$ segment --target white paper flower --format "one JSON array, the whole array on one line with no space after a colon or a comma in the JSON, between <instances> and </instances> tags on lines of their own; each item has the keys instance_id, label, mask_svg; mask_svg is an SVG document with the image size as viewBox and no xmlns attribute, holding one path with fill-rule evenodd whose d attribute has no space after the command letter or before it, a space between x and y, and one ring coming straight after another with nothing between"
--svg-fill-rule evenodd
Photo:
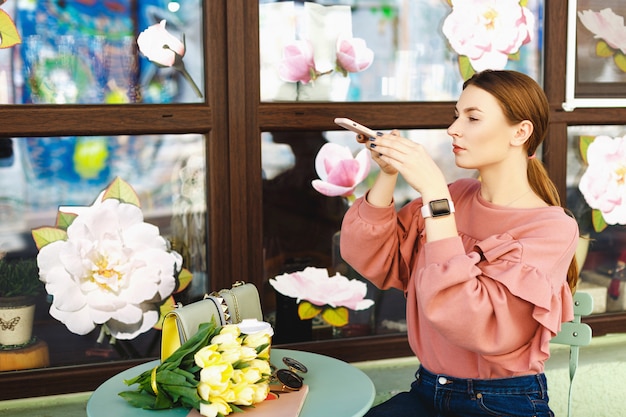
<instances>
[{"instance_id":1,"label":"white paper flower","mask_svg":"<svg viewBox=\"0 0 626 417\"><path fill-rule=\"evenodd\" d=\"M589 206L600 211L606 223L610 225L621 224L626 224L626 136L613 138L606 136L598 136L589 145L587 151L587 158L588 166L579 183L579 188Z\"/></svg>"},{"instance_id":2,"label":"white paper flower","mask_svg":"<svg viewBox=\"0 0 626 417\"><path fill-rule=\"evenodd\" d=\"M521 6L519 0L452 0L453 11L445 19L442 29L452 48L460 55L468 57L475 71L481 71L485 69L503 69L506 65L510 54L517 53L522 45L528 43L534 30L535 20L531 12L526 8Z\"/></svg>"},{"instance_id":3,"label":"white paper flower","mask_svg":"<svg viewBox=\"0 0 626 417\"><path fill-rule=\"evenodd\" d=\"M328 305L332 307L346 307L353 310L361 310L369 308L374 304L373 300L365 299L367 287L364 282L357 280L351 280L337 273L334 277L329 276L327 269L323 268L307 267L303 271L280 275L268 281L280 293L289 297L296 298L298 302L304 300L318 306Z\"/></svg>"},{"instance_id":4,"label":"white paper flower","mask_svg":"<svg viewBox=\"0 0 626 417\"><path fill-rule=\"evenodd\" d=\"M166 240L160 236L158 228L143 221L143 215L140 208L113 198L99 199L91 206L82 208L79 214L67 229L67 239L58 240L41 247L37 259L40 271L40 279L45 283L46 291L53 296L50 315L65 324L71 332L81 335L87 334L98 325L106 325L113 336L119 339L131 339L151 328L158 321L160 304L172 294L176 286L176 275L181 270L182 258L175 252L169 252Z\"/></svg>"},{"instance_id":5,"label":"white paper flower","mask_svg":"<svg viewBox=\"0 0 626 417\"><path fill-rule=\"evenodd\" d=\"M598 12L595 12L591 10L587 10L578 12L579 19L585 27L594 34L594 38L603 40L612 48L621 50L622 53L626 54L626 27L624 24L624 17L617 15L610 8L606 8Z\"/></svg>"}]
</instances>

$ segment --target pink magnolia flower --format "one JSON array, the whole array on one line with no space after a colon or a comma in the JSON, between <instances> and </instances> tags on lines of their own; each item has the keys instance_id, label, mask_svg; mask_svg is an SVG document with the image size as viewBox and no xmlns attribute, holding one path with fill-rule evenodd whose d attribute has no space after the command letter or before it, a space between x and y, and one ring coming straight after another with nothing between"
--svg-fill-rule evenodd
<instances>
[{"instance_id":1,"label":"pink magnolia flower","mask_svg":"<svg viewBox=\"0 0 626 417\"><path fill-rule=\"evenodd\" d=\"M312 186L319 192L328 196L341 196L346 197L352 195L357 185L365 179L369 173L371 162L368 149L361 150L355 158L348 147L332 143L327 143L322 146L317 155L315 161L315 169L320 179L312 180Z\"/></svg>"},{"instance_id":2,"label":"pink magnolia flower","mask_svg":"<svg viewBox=\"0 0 626 417\"><path fill-rule=\"evenodd\" d=\"M144 55L151 61L159 65L166 67L172 67L176 61L176 55L183 57L185 53L185 48L184 44L165 29L166 20L161 20L160 22L149 27L140 34L137 39L137 43L140 51Z\"/></svg>"},{"instance_id":3,"label":"pink magnolia flower","mask_svg":"<svg viewBox=\"0 0 626 417\"><path fill-rule=\"evenodd\" d=\"M278 69L280 78L288 82L300 82L306 84L317 77L317 72L315 67L313 47L310 41L304 40L297 40L285 46L283 52L283 59L280 64Z\"/></svg>"},{"instance_id":4,"label":"pink magnolia flower","mask_svg":"<svg viewBox=\"0 0 626 417\"><path fill-rule=\"evenodd\" d=\"M366 298L367 287L364 282L357 280L350 280L338 273L334 276L330 277L326 268L307 267L303 271L280 275L268 281L279 293L292 298L296 298L297 303L303 300L318 306L345 307L354 310L363 310L372 306L374 301Z\"/></svg>"},{"instance_id":5,"label":"pink magnolia flower","mask_svg":"<svg viewBox=\"0 0 626 417\"><path fill-rule=\"evenodd\" d=\"M182 59L185 54L185 42L184 33L182 42L171 34L165 28L166 20L161 20L160 22L149 27L140 34L137 39L137 44L141 53L152 62L163 67L171 67L180 72L198 97L202 97L202 93L186 69Z\"/></svg>"},{"instance_id":6,"label":"pink magnolia flower","mask_svg":"<svg viewBox=\"0 0 626 417\"><path fill-rule=\"evenodd\" d=\"M601 211L603 217L607 224L626 224L626 136L614 138L606 136L597 136L587 149L587 160L589 165L579 183L579 188L590 207Z\"/></svg>"},{"instance_id":7,"label":"pink magnolia flower","mask_svg":"<svg viewBox=\"0 0 626 417\"><path fill-rule=\"evenodd\" d=\"M521 6L519 0L451 0L453 10L444 21L442 29L452 48L460 55L468 57L474 70L479 71L486 69L504 69L508 60L508 55L517 53L522 45L530 42L535 23L535 18L527 8Z\"/></svg>"},{"instance_id":8,"label":"pink magnolia flower","mask_svg":"<svg viewBox=\"0 0 626 417\"><path fill-rule=\"evenodd\" d=\"M603 39L611 48L620 49L622 53L626 54L626 28L624 25L624 18L616 14L609 8L605 8L599 12L595 12L591 10L582 11L578 13L581 22L588 30L594 34L596 39Z\"/></svg>"},{"instance_id":9,"label":"pink magnolia flower","mask_svg":"<svg viewBox=\"0 0 626 417\"><path fill-rule=\"evenodd\" d=\"M338 70L347 75L347 72L358 72L363 71L369 67L372 63L374 58L374 53L371 49L367 47L365 40L360 38L350 38L348 39L338 39L337 44L337 58Z\"/></svg>"}]
</instances>

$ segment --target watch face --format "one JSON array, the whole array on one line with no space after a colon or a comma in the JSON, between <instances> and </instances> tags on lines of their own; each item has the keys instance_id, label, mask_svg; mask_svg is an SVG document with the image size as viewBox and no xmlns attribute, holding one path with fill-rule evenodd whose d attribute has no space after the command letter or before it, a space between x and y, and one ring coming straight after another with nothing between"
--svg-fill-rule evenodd
<instances>
[{"instance_id":1,"label":"watch face","mask_svg":"<svg viewBox=\"0 0 626 417\"><path fill-rule=\"evenodd\" d=\"M434 217L442 216L451 214L450 213L450 209L449 204L447 199L443 199L441 200L437 200L430 202L430 205L433 218Z\"/></svg>"}]
</instances>

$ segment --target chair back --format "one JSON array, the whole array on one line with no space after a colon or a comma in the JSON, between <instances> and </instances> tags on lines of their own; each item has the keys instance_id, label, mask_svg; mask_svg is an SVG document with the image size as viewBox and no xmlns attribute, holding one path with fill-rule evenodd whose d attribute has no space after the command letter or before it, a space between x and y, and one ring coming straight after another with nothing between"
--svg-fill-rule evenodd
<instances>
[{"instance_id":1,"label":"chair back","mask_svg":"<svg viewBox=\"0 0 626 417\"><path fill-rule=\"evenodd\" d=\"M578 291L574 294L573 302L574 306L574 319L570 322L563 323L561 330L550 342L573 346L587 346L591 341L592 333L591 329L587 324L581 323L581 317L591 314L593 307L593 298L589 293Z\"/></svg>"},{"instance_id":2,"label":"chair back","mask_svg":"<svg viewBox=\"0 0 626 417\"><path fill-rule=\"evenodd\" d=\"M574 319L570 322L562 323L561 331L551 340L551 342L570 346L569 372L570 380L568 399L568 411L567 416L571 417L572 395L572 387L574 378L578 364L579 351L579 347L588 345L591 341L592 337L592 330L590 326L581 322L581 317L591 314L593 310L593 297L588 293L578 291L573 295L574 313Z\"/></svg>"}]
</instances>

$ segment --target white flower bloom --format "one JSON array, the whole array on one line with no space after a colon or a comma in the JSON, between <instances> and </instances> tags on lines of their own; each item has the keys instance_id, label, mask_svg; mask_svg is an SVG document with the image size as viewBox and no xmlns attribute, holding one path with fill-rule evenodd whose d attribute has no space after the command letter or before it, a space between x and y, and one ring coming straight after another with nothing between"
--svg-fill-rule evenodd
<instances>
[{"instance_id":1,"label":"white flower bloom","mask_svg":"<svg viewBox=\"0 0 626 417\"><path fill-rule=\"evenodd\" d=\"M525 7L520 6L519 0L452 0L453 11L446 18L441 29L453 48L459 55L468 57L475 71L481 71L485 69L502 69L507 65L508 55L518 52L521 46L530 42L535 26L535 19L532 13Z\"/></svg>"},{"instance_id":2,"label":"white flower bloom","mask_svg":"<svg viewBox=\"0 0 626 417\"><path fill-rule=\"evenodd\" d=\"M605 221L608 225L626 224L626 136L613 138L608 136L597 136L589 146L587 152L587 159L589 166L579 181L579 188L590 208L600 210Z\"/></svg>"},{"instance_id":3,"label":"white flower bloom","mask_svg":"<svg viewBox=\"0 0 626 417\"><path fill-rule=\"evenodd\" d=\"M158 321L160 304L172 294L176 285L176 275L182 266L182 258L175 252L169 252L166 240L160 236L157 227L144 222L140 208L132 204L122 203L116 199L97 200L92 206L83 209L67 230L68 239L53 242L41 248L37 258L41 279L45 284L47 292L54 297L49 313L74 333L82 335L87 334L100 324L106 325L113 336L119 339L131 339L151 328Z\"/></svg>"},{"instance_id":4,"label":"white flower bloom","mask_svg":"<svg viewBox=\"0 0 626 417\"><path fill-rule=\"evenodd\" d=\"M339 307L343 306L353 310L365 310L374 304L373 300L365 299L367 288L365 283L356 279L351 280L337 273L334 277L329 276L327 269L323 268L307 267L302 271L277 276L268 282L280 293L289 297L296 298L298 303L303 300L319 306L328 305L332 307Z\"/></svg>"}]
</instances>

